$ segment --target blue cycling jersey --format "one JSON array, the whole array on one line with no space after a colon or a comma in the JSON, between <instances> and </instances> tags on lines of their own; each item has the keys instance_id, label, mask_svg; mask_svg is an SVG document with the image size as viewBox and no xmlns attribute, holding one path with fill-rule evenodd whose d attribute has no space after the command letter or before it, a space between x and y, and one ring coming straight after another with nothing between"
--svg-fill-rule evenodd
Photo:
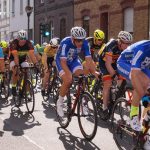
<instances>
[{"instance_id":1,"label":"blue cycling jersey","mask_svg":"<svg viewBox=\"0 0 150 150\"><path fill-rule=\"evenodd\" d=\"M148 67L149 69L150 65L150 40L144 40L139 42L138 42L130 46L125 50L123 51L118 59L118 63L119 61L124 62L131 64L131 67L134 68L140 69L144 69Z\"/></svg>"},{"instance_id":2,"label":"blue cycling jersey","mask_svg":"<svg viewBox=\"0 0 150 150\"><path fill-rule=\"evenodd\" d=\"M149 78L150 76L150 40L144 40L139 42L138 42L130 46L125 50L123 51L117 61L117 69L119 73L120 74L125 77L125 78L130 80L130 72L132 68L137 69L143 71Z\"/></svg>"},{"instance_id":3,"label":"blue cycling jersey","mask_svg":"<svg viewBox=\"0 0 150 150\"><path fill-rule=\"evenodd\" d=\"M65 59L67 59L67 64L70 64L73 60L78 59L78 55L82 50L84 53L85 57L91 57L90 49L88 43L88 41L86 40L84 40L81 48L77 48L73 43L71 37L67 37L65 38L61 41L60 46L57 52L56 56L56 60L64 58Z\"/></svg>"}]
</instances>

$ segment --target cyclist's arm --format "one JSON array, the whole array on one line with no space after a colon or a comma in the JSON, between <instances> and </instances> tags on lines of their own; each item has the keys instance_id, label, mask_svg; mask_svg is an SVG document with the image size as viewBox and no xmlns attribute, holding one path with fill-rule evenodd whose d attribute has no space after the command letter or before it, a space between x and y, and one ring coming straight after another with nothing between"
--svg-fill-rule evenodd
<instances>
[{"instance_id":1,"label":"cyclist's arm","mask_svg":"<svg viewBox=\"0 0 150 150\"><path fill-rule=\"evenodd\" d=\"M105 65L107 69L111 76L113 76L116 72L113 68L112 66L113 60L111 55L107 55L106 53L105 58L106 58Z\"/></svg>"},{"instance_id":2,"label":"cyclist's arm","mask_svg":"<svg viewBox=\"0 0 150 150\"><path fill-rule=\"evenodd\" d=\"M18 54L17 50L12 50L11 52L14 58L15 65L19 65L19 61Z\"/></svg>"},{"instance_id":3,"label":"cyclist's arm","mask_svg":"<svg viewBox=\"0 0 150 150\"><path fill-rule=\"evenodd\" d=\"M61 50L60 61L62 68L66 74L70 73L70 71L67 64L67 53L69 49L67 45L68 44L63 44Z\"/></svg>"},{"instance_id":4,"label":"cyclist's arm","mask_svg":"<svg viewBox=\"0 0 150 150\"><path fill-rule=\"evenodd\" d=\"M93 73L91 74L95 73L96 69L94 62L91 57L90 55L89 57L85 57L85 62L86 60L87 65L89 68L90 73Z\"/></svg>"},{"instance_id":5,"label":"cyclist's arm","mask_svg":"<svg viewBox=\"0 0 150 150\"><path fill-rule=\"evenodd\" d=\"M47 57L46 53L43 53L42 58L42 62L44 66L45 70L46 69L48 68L47 61Z\"/></svg>"},{"instance_id":6,"label":"cyclist's arm","mask_svg":"<svg viewBox=\"0 0 150 150\"><path fill-rule=\"evenodd\" d=\"M34 48L33 50L29 50L29 56L32 62L35 64L37 63L37 60L34 53Z\"/></svg>"}]
</instances>

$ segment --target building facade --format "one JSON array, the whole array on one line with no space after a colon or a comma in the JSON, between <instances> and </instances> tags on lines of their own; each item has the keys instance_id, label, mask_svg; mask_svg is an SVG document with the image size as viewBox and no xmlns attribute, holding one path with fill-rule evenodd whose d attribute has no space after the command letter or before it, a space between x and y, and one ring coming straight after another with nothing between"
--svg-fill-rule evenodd
<instances>
[{"instance_id":1,"label":"building facade","mask_svg":"<svg viewBox=\"0 0 150 150\"><path fill-rule=\"evenodd\" d=\"M105 32L106 36L106 40L110 39L111 37L116 38L119 31L124 30L125 30L133 34L134 40L134 41L138 41L144 39L149 39L150 23L150 1L148 0L112 0L81 0L74 0L74 24L77 25L83 26L86 30L89 36L93 36L93 31L98 28L102 29Z\"/></svg>"},{"instance_id":2,"label":"building facade","mask_svg":"<svg viewBox=\"0 0 150 150\"><path fill-rule=\"evenodd\" d=\"M28 21L27 14L25 10L25 8L28 4L28 0L10 0L10 38L12 39L16 37L18 31L22 29L27 31L28 27ZM34 15L33 11L30 17L30 22L29 27L30 25L29 34L30 32L29 37L29 39L33 39L34 34L33 31L34 31L33 29L34 25L33 27L34 20L34 16L33 13ZM30 0L29 3L30 1L30 6L34 7L33 6L33 4L34 0Z\"/></svg>"},{"instance_id":3,"label":"building facade","mask_svg":"<svg viewBox=\"0 0 150 150\"><path fill-rule=\"evenodd\" d=\"M10 17L9 8L9 0L0 0L0 40L4 40L9 41L9 19L10 21L9 15Z\"/></svg>"},{"instance_id":4,"label":"building facade","mask_svg":"<svg viewBox=\"0 0 150 150\"><path fill-rule=\"evenodd\" d=\"M63 38L66 36L70 35L70 29L72 28L74 21L74 17L73 12L74 14L73 7L73 0L35 0L34 6L35 10L34 15L34 19L35 25L34 23L35 35L35 43L42 43L46 41L47 43L51 38L56 37ZM42 31L41 33L41 28L43 28L42 24L44 27L48 33L48 34L46 37Z\"/></svg>"}]
</instances>

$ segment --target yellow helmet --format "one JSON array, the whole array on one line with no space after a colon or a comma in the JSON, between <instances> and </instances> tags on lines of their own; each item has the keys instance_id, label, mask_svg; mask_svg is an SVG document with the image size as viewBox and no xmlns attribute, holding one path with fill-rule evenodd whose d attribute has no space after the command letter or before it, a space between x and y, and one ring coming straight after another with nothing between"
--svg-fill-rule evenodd
<instances>
[{"instance_id":1,"label":"yellow helmet","mask_svg":"<svg viewBox=\"0 0 150 150\"><path fill-rule=\"evenodd\" d=\"M105 39L105 35L103 31L98 29L94 31L94 38L97 39L104 40Z\"/></svg>"},{"instance_id":2,"label":"yellow helmet","mask_svg":"<svg viewBox=\"0 0 150 150\"><path fill-rule=\"evenodd\" d=\"M0 45L2 48L7 48L8 47L8 43L6 41L2 41L1 40Z\"/></svg>"},{"instance_id":3,"label":"yellow helmet","mask_svg":"<svg viewBox=\"0 0 150 150\"><path fill-rule=\"evenodd\" d=\"M40 48L40 45L38 44L35 45L36 48Z\"/></svg>"}]
</instances>

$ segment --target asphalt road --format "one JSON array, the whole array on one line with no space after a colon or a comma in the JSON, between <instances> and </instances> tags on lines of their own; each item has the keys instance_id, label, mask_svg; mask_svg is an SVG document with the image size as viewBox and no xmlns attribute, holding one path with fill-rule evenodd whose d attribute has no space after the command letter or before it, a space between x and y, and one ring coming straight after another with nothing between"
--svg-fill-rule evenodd
<instances>
[{"instance_id":1,"label":"asphalt road","mask_svg":"<svg viewBox=\"0 0 150 150\"><path fill-rule=\"evenodd\" d=\"M82 135L79 129L77 119L76 117L73 118L70 124L67 129L62 129L57 121L55 108L54 104L49 105L49 104L44 102L40 93L39 88L35 96L36 100L35 109L33 115L27 115L26 110L25 103L20 109L20 110L14 107L13 100L9 98L8 102L1 101L0 104L0 149L7 150L63 150L67 149L68 150L116 150L118 149L113 139L113 135L110 131L110 124L99 120L97 133L95 137L91 142L84 140Z\"/></svg>"}]
</instances>

